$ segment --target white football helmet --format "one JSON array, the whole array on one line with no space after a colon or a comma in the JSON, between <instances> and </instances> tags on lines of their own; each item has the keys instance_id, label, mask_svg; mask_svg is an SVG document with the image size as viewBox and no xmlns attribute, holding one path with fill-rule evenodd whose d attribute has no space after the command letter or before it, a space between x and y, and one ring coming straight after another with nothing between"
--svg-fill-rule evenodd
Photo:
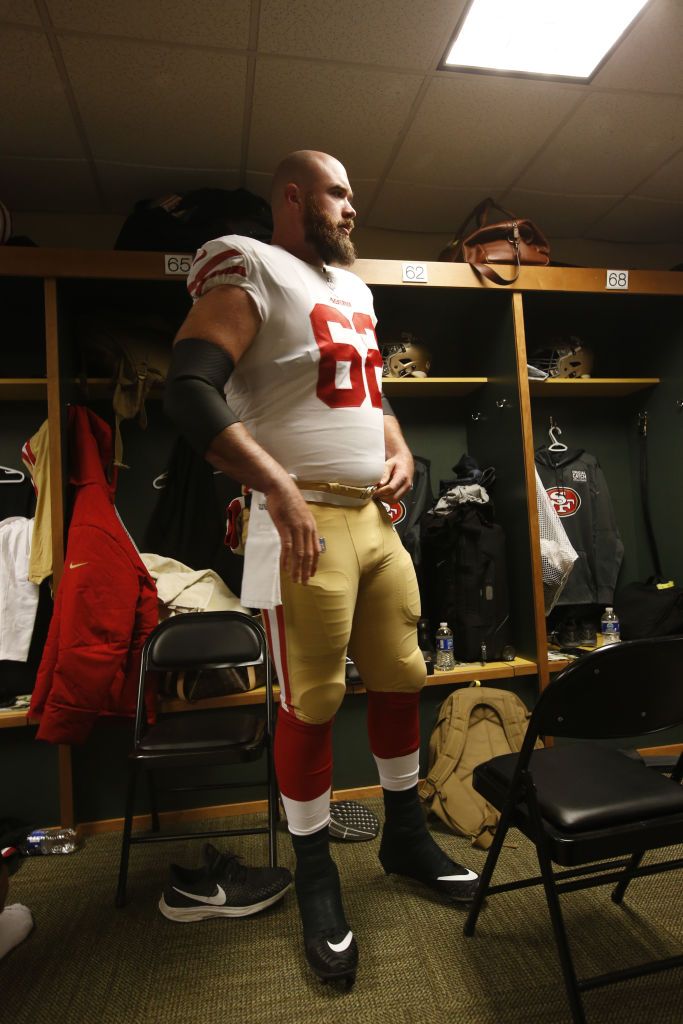
<instances>
[{"instance_id":1,"label":"white football helmet","mask_svg":"<svg viewBox=\"0 0 683 1024\"><path fill-rule=\"evenodd\" d=\"M390 343L380 346L383 359L383 377L402 378L406 377L423 378L427 376L431 365L431 354L427 348L416 341L410 333L403 333L399 343Z\"/></svg>"}]
</instances>

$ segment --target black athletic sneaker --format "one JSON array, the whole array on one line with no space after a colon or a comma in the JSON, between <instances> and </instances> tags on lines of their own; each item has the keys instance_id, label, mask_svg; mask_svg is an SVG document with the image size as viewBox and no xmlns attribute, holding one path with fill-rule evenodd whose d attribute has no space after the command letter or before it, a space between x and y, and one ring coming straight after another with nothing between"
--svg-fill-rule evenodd
<instances>
[{"instance_id":1,"label":"black athletic sneaker","mask_svg":"<svg viewBox=\"0 0 683 1024\"><path fill-rule=\"evenodd\" d=\"M202 849L204 865L196 869L188 869L174 864L170 864L170 881L159 902L159 911L172 921L189 922L215 917L240 917L257 913L281 899L292 883L291 872L285 868L251 868L241 863L240 858L231 853L223 854L210 843L205 843Z\"/></svg>"}]
</instances>

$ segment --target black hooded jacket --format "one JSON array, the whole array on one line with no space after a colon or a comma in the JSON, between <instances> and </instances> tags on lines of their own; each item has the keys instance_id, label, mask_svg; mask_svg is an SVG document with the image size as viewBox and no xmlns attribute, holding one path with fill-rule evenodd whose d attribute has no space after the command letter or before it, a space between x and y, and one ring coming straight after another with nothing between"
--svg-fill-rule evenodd
<instances>
[{"instance_id":1,"label":"black hooded jacket","mask_svg":"<svg viewBox=\"0 0 683 1024\"><path fill-rule=\"evenodd\" d=\"M565 451L551 451L544 446L536 450L535 459L539 475L572 545L579 555L557 604L592 604L609 605L613 603L614 591L623 556L623 544L620 537L610 496L603 472L596 458L582 449L569 449Z\"/></svg>"}]
</instances>

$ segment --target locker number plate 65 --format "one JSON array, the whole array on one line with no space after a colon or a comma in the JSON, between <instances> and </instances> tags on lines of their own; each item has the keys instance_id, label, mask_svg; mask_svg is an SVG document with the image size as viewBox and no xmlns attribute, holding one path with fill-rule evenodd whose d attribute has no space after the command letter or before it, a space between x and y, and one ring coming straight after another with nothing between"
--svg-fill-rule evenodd
<instances>
[{"instance_id":1,"label":"locker number plate 65","mask_svg":"<svg viewBox=\"0 0 683 1024\"><path fill-rule=\"evenodd\" d=\"M191 268L193 260L193 255L185 253L186 254L164 254L164 273L167 275L172 275L187 276Z\"/></svg>"},{"instance_id":2,"label":"locker number plate 65","mask_svg":"<svg viewBox=\"0 0 683 1024\"><path fill-rule=\"evenodd\" d=\"M628 290L629 286L629 270L606 270L606 282L605 287L609 290Z\"/></svg>"},{"instance_id":3,"label":"locker number plate 65","mask_svg":"<svg viewBox=\"0 0 683 1024\"><path fill-rule=\"evenodd\" d=\"M428 283L428 272L426 264L422 263L402 263L402 281L405 283L417 284L418 283Z\"/></svg>"}]
</instances>

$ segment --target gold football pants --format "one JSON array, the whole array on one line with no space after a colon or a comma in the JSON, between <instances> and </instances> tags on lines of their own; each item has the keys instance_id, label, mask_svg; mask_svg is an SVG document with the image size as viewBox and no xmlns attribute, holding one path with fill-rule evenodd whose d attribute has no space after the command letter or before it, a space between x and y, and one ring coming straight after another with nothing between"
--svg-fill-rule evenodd
<instances>
[{"instance_id":1,"label":"gold football pants","mask_svg":"<svg viewBox=\"0 0 683 1024\"><path fill-rule=\"evenodd\" d=\"M419 593L413 563L380 503L373 501L354 507L309 503L323 544L315 576L306 585L294 583L285 572L281 573L282 605L264 612L272 654L280 684L282 705L303 722L319 724L329 721L337 712L345 692L345 662L347 651L357 666L363 685L369 690L411 693L421 690L426 674L424 660L417 643L416 625L420 615Z\"/></svg>"}]
</instances>

